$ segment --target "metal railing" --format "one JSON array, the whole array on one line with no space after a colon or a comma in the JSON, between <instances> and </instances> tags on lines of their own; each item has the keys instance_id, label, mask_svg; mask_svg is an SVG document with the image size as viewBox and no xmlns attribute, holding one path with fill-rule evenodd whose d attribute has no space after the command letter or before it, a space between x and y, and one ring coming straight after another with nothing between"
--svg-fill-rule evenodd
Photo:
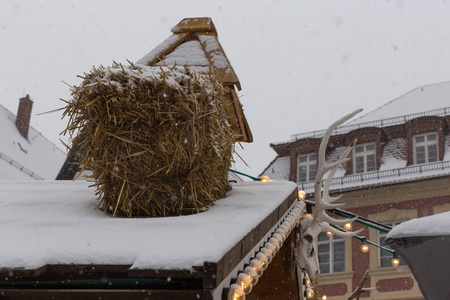
<instances>
[{"instance_id":1,"label":"metal railing","mask_svg":"<svg viewBox=\"0 0 450 300\"><path fill-rule=\"evenodd\" d=\"M9 163L11 165L15 167L26 174L33 178L37 180L43 180L45 179L41 177L32 171L28 169L22 165L15 161L11 158L1 152L0 153L0 159L2 159Z\"/></svg>"},{"instance_id":2,"label":"metal railing","mask_svg":"<svg viewBox=\"0 0 450 300\"><path fill-rule=\"evenodd\" d=\"M407 115L380 120L362 123L352 125L342 126L336 129L332 133L332 135L344 134L357 129L368 127L384 127L402 124L410 120L421 117L426 116L444 116L450 114L450 106L445 108L437 109L414 114ZM318 138L323 137L326 130L319 130L315 131L291 135L291 142L294 141L306 138Z\"/></svg>"},{"instance_id":3,"label":"metal railing","mask_svg":"<svg viewBox=\"0 0 450 300\"><path fill-rule=\"evenodd\" d=\"M330 185L342 185L346 183L359 182L363 182L369 180L386 178L391 177L400 177L407 174L420 174L431 171L438 170L450 169L450 161L439 162L424 164L408 166L404 168L381 171L378 171L365 173L349 175L333 179ZM314 181L309 182L298 183L299 189L306 190L304 189L314 188ZM322 181L322 185L325 183Z\"/></svg>"}]
</instances>

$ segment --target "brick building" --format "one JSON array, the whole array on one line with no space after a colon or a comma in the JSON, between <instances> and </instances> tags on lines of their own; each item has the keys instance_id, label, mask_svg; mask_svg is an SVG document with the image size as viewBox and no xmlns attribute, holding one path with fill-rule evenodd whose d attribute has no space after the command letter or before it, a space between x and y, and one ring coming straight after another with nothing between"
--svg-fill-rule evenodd
<instances>
[{"instance_id":1,"label":"brick building","mask_svg":"<svg viewBox=\"0 0 450 300\"><path fill-rule=\"evenodd\" d=\"M417 88L391 101L377 109L335 130L328 145L326 157L328 162L336 161L347 145L356 139L356 146L348 157L352 158L336 174L330 189L333 194L343 194L344 209L378 222L393 226L404 221L450 210L450 82L446 82ZM365 271L368 270L370 278L368 285L377 289L363 294L366 299L424 299L410 271L403 261L397 268L391 265L392 254L372 246L369 252L364 253L360 250L361 242L355 239L347 238L329 237L323 233L319 237L318 246L321 274L319 280L320 295L326 295L330 300L346 299L358 285ZM270 145L279 154L262 173L275 180L289 180L295 182L312 198L313 187L317 164L317 153L324 130L292 135L290 141ZM374 229L365 227L360 235L375 243L383 243L385 235ZM355 224L353 229L359 229L363 225Z\"/></svg>"}]
</instances>

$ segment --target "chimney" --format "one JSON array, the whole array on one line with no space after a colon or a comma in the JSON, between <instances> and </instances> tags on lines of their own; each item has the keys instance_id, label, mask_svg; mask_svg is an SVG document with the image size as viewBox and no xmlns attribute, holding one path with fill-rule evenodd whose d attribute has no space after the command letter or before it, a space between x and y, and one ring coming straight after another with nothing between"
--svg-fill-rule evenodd
<instances>
[{"instance_id":1,"label":"chimney","mask_svg":"<svg viewBox=\"0 0 450 300\"><path fill-rule=\"evenodd\" d=\"M26 97L20 98L19 103L18 112L16 118L16 126L21 134L23 136L28 139L28 134L30 122L31 114L32 107L33 103L29 97L27 93Z\"/></svg>"}]
</instances>

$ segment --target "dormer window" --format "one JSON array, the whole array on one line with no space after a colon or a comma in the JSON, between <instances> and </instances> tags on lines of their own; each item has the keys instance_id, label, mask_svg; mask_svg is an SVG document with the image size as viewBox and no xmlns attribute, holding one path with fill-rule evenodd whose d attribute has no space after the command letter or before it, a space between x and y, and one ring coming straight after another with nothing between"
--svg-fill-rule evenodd
<instances>
[{"instance_id":1,"label":"dormer window","mask_svg":"<svg viewBox=\"0 0 450 300\"><path fill-rule=\"evenodd\" d=\"M365 144L356 145L353 151L354 173L363 173L377 170L376 169L376 150L375 143L367 143Z\"/></svg>"},{"instance_id":2,"label":"dormer window","mask_svg":"<svg viewBox=\"0 0 450 300\"><path fill-rule=\"evenodd\" d=\"M308 154L298 155L298 165L297 182L299 183L303 182L314 181L315 179L317 167L317 157L316 153L312 153Z\"/></svg>"},{"instance_id":3,"label":"dormer window","mask_svg":"<svg viewBox=\"0 0 450 300\"><path fill-rule=\"evenodd\" d=\"M437 133L428 133L424 134L416 135L413 137L414 147L414 163L417 164L429 163L438 161L438 140Z\"/></svg>"}]
</instances>

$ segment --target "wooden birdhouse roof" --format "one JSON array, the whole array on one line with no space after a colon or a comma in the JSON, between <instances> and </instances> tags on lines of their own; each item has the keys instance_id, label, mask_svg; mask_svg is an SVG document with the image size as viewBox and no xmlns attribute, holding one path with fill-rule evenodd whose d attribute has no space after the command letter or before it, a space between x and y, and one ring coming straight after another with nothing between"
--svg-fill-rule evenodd
<instances>
[{"instance_id":1,"label":"wooden birdhouse roof","mask_svg":"<svg viewBox=\"0 0 450 300\"><path fill-rule=\"evenodd\" d=\"M211 18L205 17L200 18L185 18L180 22L171 30L173 34L136 63L151 66L171 66L175 65L182 66L187 66L192 70L198 72L206 73L213 71L216 77L224 86L229 88L229 93L226 97L225 101L229 111L231 124L237 141L252 142L253 138L235 89L241 90L241 86L238 78L219 41L217 32Z\"/></svg>"}]
</instances>

